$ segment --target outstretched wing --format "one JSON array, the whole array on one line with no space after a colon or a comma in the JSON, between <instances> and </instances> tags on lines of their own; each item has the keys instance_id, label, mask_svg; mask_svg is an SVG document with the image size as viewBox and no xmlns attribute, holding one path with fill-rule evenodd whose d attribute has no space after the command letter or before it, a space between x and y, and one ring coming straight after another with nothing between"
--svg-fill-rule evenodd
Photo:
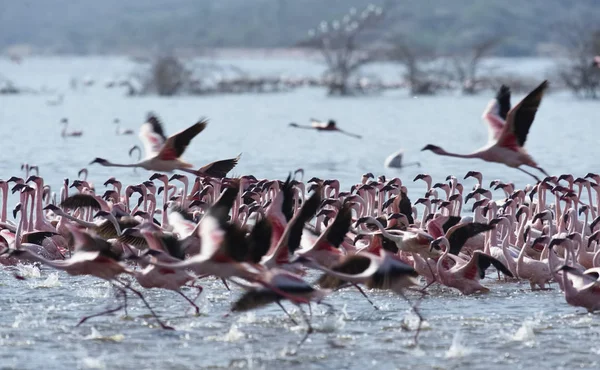
<instances>
[{"instance_id":1,"label":"outstretched wing","mask_svg":"<svg viewBox=\"0 0 600 370\"><path fill-rule=\"evenodd\" d=\"M216 161L208 164L202 167L197 171L194 172L198 175L202 175L217 178L222 178L226 177L227 173L231 171L238 163L241 156L241 154L234 158Z\"/></svg>"},{"instance_id":2,"label":"outstretched wing","mask_svg":"<svg viewBox=\"0 0 600 370\"><path fill-rule=\"evenodd\" d=\"M488 142L495 142L501 135L504 128L507 115L510 109L510 90L506 85L502 85L499 90L494 100L491 100L483 113L482 117L487 124L489 133Z\"/></svg>"},{"instance_id":3,"label":"outstretched wing","mask_svg":"<svg viewBox=\"0 0 600 370\"><path fill-rule=\"evenodd\" d=\"M481 223L464 223L462 224L458 224L452 227L447 231L446 236L448 240L450 245L450 249L449 253L454 255L458 255L458 254L468 239L482 232L488 231L494 229L494 225L487 224Z\"/></svg>"},{"instance_id":4,"label":"outstretched wing","mask_svg":"<svg viewBox=\"0 0 600 370\"><path fill-rule=\"evenodd\" d=\"M322 122L319 120L314 118L310 118L311 126L314 128L322 128L326 127L326 123Z\"/></svg>"},{"instance_id":5,"label":"outstretched wing","mask_svg":"<svg viewBox=\"0 0 600 370\"><path fill-rule=\"evenodd\" d=\"M193 138L205 129L208 122L205 118L201 120L188 128L168 138L160 151L158 155L161 160L175 160L181 156Z\"/></svg>"},{"instance_id":6,"label":"outstretched wing","mask_svg":"<svg viewBox=\"0 0 600 370\"><path fill-rule=\"evenodd\" d=\"M504 129L498 141L500 146L516 149L523 147L526 141L528 133L532 124L541 101L545 90L548 86L548 81L546 80L530 93L513 108L509 111Z\"/></svg>"},{"instance_id":7,"label":"outstretched wing","mask_svg":"<svg viewBox=\"0 0 600 370\"><path fill-rule=\"evenodd\" d=\"M167 140L164 134L163 128L161 123L157 117L153 114L149 114L147 120L140 128L139 137L143 144L146 158L150 158L155 156L159 153L165 142Z\"/></svg>"}]
</instances>

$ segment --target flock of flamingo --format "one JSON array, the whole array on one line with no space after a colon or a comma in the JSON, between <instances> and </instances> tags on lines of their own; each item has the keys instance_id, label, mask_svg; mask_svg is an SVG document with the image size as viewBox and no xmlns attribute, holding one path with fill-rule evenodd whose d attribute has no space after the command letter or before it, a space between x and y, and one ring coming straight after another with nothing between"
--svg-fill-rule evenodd
<instances>
[{"instance_id":1,"label":"flock of flamingo","mask_svg":"<svg viewBox=\"0 0 600 370\"><path fill-rule=\"evenodd\" d=\"M156 314L138 287L164 289L177 293L199 312L195 299L184 295L182 286L194 287L201 294L205 279L221 279L224 290L236 285L242 290L231 306L231 312L247 311L276 303L293 321L283 303L296 305L307 326L301 345L312 331L310 320L301 307L313 304L329 305L326 298L341 289L355 289L377 309L367 289L391 291L407 301L420 320L414 338L417 342L422 318L418 306L427 300L429 286L436 283L465 295L485 293L491 290L480 282L492 266L502 284L529 283L531 290L548 289L552 282L563 292L567 303L594 312L600 305L600 175L591 173L577 179L572 175L548 176L522 147L548 82L544 82L514 107L510 108L510 91L504 85L483 113L491 128L490 145L470 155L455 155L431 144L424 148L436 153L501 162L517 169L523 164L540 170L547 176L522 189L497 179L487 187L480 172L469 171L462 181L453 175L436 184L428 174L420 174L412 181L423 181L427 188L411 202L402 179L364 174L361 180L343 192L339 180L312 178L305 182L302 168L282 180L257 179L252 175L228 178L227 174L241 157L214 162L196 170L181 158L190 141L208 125L204 119L168 139L157 116L150 114L140 130L147 157L135 164L116 164L98 157L91 162L105 166L138 167L155 172L144 182L125 186L113 176L105 181L103 191L85 179L65 180L59 192L53 192L34 166L24 165L25 177L13 177L0 183L2 206L0 213L0 263L10 269L16 264L37 262L72 275L87 275L110 282L123 301L118 307L82 318L78 325L91 318L127 309L127 295L138 296L163 329L173 329ZM9 189L20 197L13 211L16 223L7 217ZM163 174L175 170L191 173L193 177ZM319 278L309 281L308 270L318 271ZM463 216L463 208L468 206L473 216ZM475 180L472 190L462 182Z\"/></svg>"}]
</instances>

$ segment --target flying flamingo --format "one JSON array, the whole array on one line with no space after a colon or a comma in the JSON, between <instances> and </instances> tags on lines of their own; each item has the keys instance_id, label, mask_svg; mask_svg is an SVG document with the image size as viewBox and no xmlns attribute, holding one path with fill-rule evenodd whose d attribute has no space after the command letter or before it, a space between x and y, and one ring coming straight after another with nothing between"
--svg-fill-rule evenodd
<instances>
[{"instance_id":1,"label":"flying flamingo","mask_svg":"<svg viewBox=\"0 0 600 370\"><path fill-rule=\"evenodd\" d=\"M590 269L583 272L569 266L563 266L558 269L564 272L562 276L565 296L567 303L573 306L584 307L590 312L600 310L600 284L599 280L600 272L599 268Z\"/></svg>"},{"instance_id":2,"label":"flying flamingo","mask_svg":"<svg viewBox=\"0 0 600 370\"><path fill-rule=\"evenodd\" d=\"M596 67L600 68L600 55L593 57L593 66L597 66Z\"/></svg>"},{"instance_id":3,"label":"flying flamingo","mask_svg":"<svg viewBox=\"0 0 600 370\"><path fill-rule=\"evenodd\" d=\"M322 301L330 291L325 289L316 289L296 275L288 271L278 268L274 268L264 272L257 280L255 284L241 284L236 280L232 280L247 289L249 290L233 304L231 310L234 312L243 312L272 303L277 303L288 316L295 322L295 321L280 303L281 300L288 300L299 308L299 311L307 325L307 330L304 336L299 343L298 346L302 345L313 331L310 320L301 308L301 304L309 304L313 302L324 304Z\"/></svg>"},{"instance_id":4,"label":"flying flamingo","mask_svg":"<svg viewBox=\"0 0 600 370\"><path fill-rule=\"evenodd\" d=\"M490 103L490 107L486 111L485 117L489 125L491 141L484 147L470 154L459 154L447 152L440 147L430 144L425 146L421 151L430 150L435 154L462 158L478 158L490 162L502 163L512 168L516 168L540 181L535 175L519 167L525 165L537 169L547 176L549 175L537 164L524 148L528 133L548 83L544 81L506 114L505 124L502 115L506 108L506 95L510 93L504 85L499 92L501 104ZM492 110L495 106L499 107Z\"/></svg>"},{"instance_id":5,"label":"flying flamingo","mask_svg":"<svg viewBox=\"0 0 600 370\"><path fill-rule=\"evenodd\" d=\"M116 164L102 158L96 158L89 164L97 163L103 166L112 167L128 167L132 168L139 167L152 171L171 172L175 170L181 170L198 176L223 177L232 169L237 165L240 157L213 162L197 170L192 170L193 165L179 159L193 138L205 129L208 121L205 118L190 127L168 138L164 136L162 125L154 115L150 114L146 122L141 127L139 136L145 146L146 158L139 162L131 164Z\"/></svg>"},{"instance_id":6,"label":"flying flamingo","mask_svg":"<svg viewBox=\"0 0 600 370\"><path fill-rule=\"evenodd\" d=\"M63 128L61 132L61 135L63 138L68 137L79 137L83 135L83 131L79 130L74 130L68 131L68 125L69 123L67 118L62 118L60 122L63 126Z\"/></svg>"},{"instance_id":7,"label":"flying flamingo","mask_svg":"<svg viewBox=\"0 0 600 370\"><path fill-rule=\"evenodd\" d=\"M130 129L122 129L120 126L120 119L116 118L115 118L113 122L116 126L116 135L130 135L134 134L134 130Z\"/></svg>"},{"instance_id":8,"label":"flying flamingo","mask_svg":"<svg viewBox=\"0 0 600 370\"><path fill-rule=\"evenodd\" d=\"M313 118L311 118L311 126L305 125L300 125L293 122L288 125L291 127L306 129L311 129L319 131L335 131L361 140L362 136L345 131L338 128L335 121L330 119L326 123Z\"/></svg>"}]
</instances>

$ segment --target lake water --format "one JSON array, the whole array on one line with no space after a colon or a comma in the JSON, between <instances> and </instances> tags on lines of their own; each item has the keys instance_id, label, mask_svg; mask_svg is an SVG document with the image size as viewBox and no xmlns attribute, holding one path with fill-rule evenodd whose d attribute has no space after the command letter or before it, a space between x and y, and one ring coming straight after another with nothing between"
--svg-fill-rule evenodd
<instances>
[{"instance_id":1,"label":"lake water","mask_svg":"<svg viewBox=\"0 0 600 370\"><path fill-rule=\"evenodd\" d=\"M29 268L27 282L14 279L12 270L0 269L0 369L103 368L107 369L290 368L302 369L343 368L417 369L598 368L600 360L600 320L566 304L560 291L530 292L526 283L499 283L489 276L484 282L493 292L483 296L465 297L449 289L434 287L420 305L427 322L417 348L412 341L414 318L405 302L391 293L369 293L381 310L376 312L355 290L338 291L327 299L337 310L332 314L321 308L313 308L315 332L296 355L291 353L304 333L304 326L296 326L275 306L247 314L224 316L240 291L227 292L221 283L207 279L201 299L202 316L194 317L181 297L166 291L145 291L149 301L176 331L157 330L142 306L132 302L129 321L119 316L100 317L76 328L75 324L84 315L102 310L115 302L110 287L92 278L73 278L43 267L41 271ZM0 96L0 122L2 126L0 178L24 174L18 170L21 163L39 164L42 176L55 190L66 177L71 179L95 157L128 163L128 149L138 142L137 136L115 136L113 119L119 117L124 127L137 129L148 111L156 111L163 120L167 134L175 133L204 116L211 118L207 129L192 142L183 157L198 166L242 153L242 159L232 174L284 179L290 171L304 167L307 177L338 178L346 188L359 181L362 173L401 177L413 200L423 195L423 182L413 183L414 175L425 171L441 182L449 173L461 178L469 169L482 171L486 183L495 178L514 182L519 188L532 181L525 173L499 165L436 156L419 150L430 142L451 151L468 152L486 144L487 130L479 116L493 93L470 97L452 94L414 98L401 91L370 97L328 98L321 89L301 89L288 93L275 94L161 98L155 97L124 97L123 91L94 86L73 91L69 87L69 79L89 76L100 82L127 75L135 66L123 58L32 58L19 65L0 59L0 74L20 85L54 93ZM550 174L597 172L600 148L597 144L600 104L576 100L564 92L545 95L527 142L527 149ZM315 62L288 60L227 60L255 74L279 73L318 76L323 67ZM309 118L336 119L341 128L363 135L362 141L337 134L298 130L288 127L289 122L307 123ZM93 165L88 167L99 192L106 178L114 176L127 183L141 183L152 174L128 169L112 169ZM551 65L546 61L500 60L501 67L543 79ZM382 166L387 155L404 148L406 162L421 161L422 168L387 169ZM83 138L61 139L59 120L67 116L73 128L84 130ZM398 79L398 70L391 65L373 69L388 79ZM65 93L64 104L54 106L46 104L59 93ZM9 208L17 203L11 196ZM514 103L523 96L513 96Z\"/></svg>"}]
</instances>

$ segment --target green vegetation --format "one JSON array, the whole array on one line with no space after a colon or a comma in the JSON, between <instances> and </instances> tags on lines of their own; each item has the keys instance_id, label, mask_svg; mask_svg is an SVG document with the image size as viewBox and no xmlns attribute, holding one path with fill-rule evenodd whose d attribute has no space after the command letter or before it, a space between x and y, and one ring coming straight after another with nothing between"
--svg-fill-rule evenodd
<instances>
[{"instance_id":1,"label":"green vegetation","mask_svg":"<svg viewBox=\"0 0 600 370\"><path fill-rule=\"evenodd\" d=\"M239 47L288 47L307 37L308 30L317 26L321 20L331 20L353 7L361 10L370 2L363 0L103 0L17 0L0 0L0 51L15 45L29 45L44 52L69 53L129 52L135 50L153 51L174 48ZM494 51L498 54L509 56L536 54L539 47L554 41L553 25L570 18L583 22L599 23L600 11L597 0L386 0L372 0L376 4L388 8L386 32L389 36L401 34L413 39L415 43L428 46L442 53L462 48L484 37L502 36L504 42Z\"/></svg>"}]
</instances>

